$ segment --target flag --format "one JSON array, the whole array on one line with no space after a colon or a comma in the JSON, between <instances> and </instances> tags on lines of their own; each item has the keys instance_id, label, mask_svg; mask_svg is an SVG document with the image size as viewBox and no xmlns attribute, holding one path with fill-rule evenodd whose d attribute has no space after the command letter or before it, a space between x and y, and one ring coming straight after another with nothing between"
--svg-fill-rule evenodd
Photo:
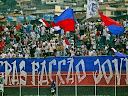
<instances>
[{"instance_id":1,"label":"flag","mask_svg":"<svg viewBox=\"0 0 128 96\"><path fill-rule=\"evenodd\" d=\"M38 17L38 21L40 21L44 26L49 27L51 26L43 19L39 18Z\"/></svg>"},{"instance_id":2,"label":"flag","mask_svg":"<svg viewBox=\"0 0 128 96\"><path fill-rule=\"evenodd\" d=\"M58 26L54 26L54 30L56 34L62 33L61 32L61 28Z\"/></svg>"},{"instance_id":3,"label":"flag","mask_svg":"<svg viewBox=\"0 0 128 96\"><path fill-rule=\"evenodd\" d=\"M68 41L67 41L66 37L64 37L65 41L65 44L68 45L69 45Z\"/></svg>"},{"instance_id":4,"label":"flag","mask_svg":"<svg viewBox=\"0 0 128 96\"><path fill-rule=\"evenodd\" d=\"M68 41L64 35L64 38L66 46L66 50L70 49L68 48L69 44Z\"/></svg>"},{"instance_id":5,"label":"flag","mask_svg":"<svg viewBox=\"0 0 128 96\"><path fill-rule=\"evenodd\" d=\"M120 34L122 34L124 29L122 28L124 27L117 22L106 16L105 16L99 11L100 16L102 20L108 28L111 33L115 35Z\"/></svg>"},{"instance_id":6,"label":"flag","mask_svg":"<svg viewBox=\"0 0 128 96\"><path fill-rule=\"evenodd\" d=\"M51 21L51 25L52 27L56 26L53 21L52 23Z\"/></svg>"},{"instance_id":7,"label":"flag","mask_svg":"<svg viewBox=\"0 0 128 96\"><path fill-rule=\"evenodd\" d=\"M125 55L119 52L116 52L118 51L113 48L111 48L114 52L116 56L121 57L127 57Z\"/></svg>"},{"instance_id":8,"label":"flag","mask_svg":"<svg viewBox=\"0 0 128 96\"><path fill-rule=\"evenodd\" d=\"M55 22L51 22L51 26L53 27L56 34L57 34L61 33L61 29L60 26L59 26L55 24L53 23Z\"/></svg>"},{"instance_id":9,"label":"flag","mask_svg":"<svg viewBox=\"0 0 128 96\"><path fill-rule=\"evenodd\" d=\"M77 23L78 25L78 23L77 19L74 19L76 25Z\"/></svg>"},{"instance_id":10,"label":"flag","mask_svg":"<svg viewBox=\"0 0 128 96\"><path fill-rule=\"evenodd\" d=\"M86 17L87 19L92 17L95 16L99 8L99 6L98 2L95 1L97 0L87 0L87 12Z\"/></svg>"},{"instance_id":11,"label":"flag","mask_svg":"<svg viewBox=\"0 0 128 96\"><path fill-rule=\"evenodd\" d=\"M75 24L74 20L73 9L71 8L66 9L64 12L62 12L60 16L56 17L54 20L54 24L57 26L59 26L65 30L63 31L75 31Z\"/></svg>"},{"instance_id":12,"label":"flag","mask_svg":"<svg viewBox=\"0 0 128 96\"><path fill-rule=\"evenodd\" d=\"M75 36L78 36L76 37L80 39L81 38L78 34Z\"/></svg>"}]
</instances>

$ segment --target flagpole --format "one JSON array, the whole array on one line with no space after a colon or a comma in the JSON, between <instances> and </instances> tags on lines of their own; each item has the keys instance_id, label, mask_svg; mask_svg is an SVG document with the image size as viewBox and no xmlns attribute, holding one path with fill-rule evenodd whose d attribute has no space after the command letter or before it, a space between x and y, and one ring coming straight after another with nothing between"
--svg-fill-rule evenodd
<instances>
[{"instance_id":1,"label":"flagpole","mask_svg":"<svg viewBox=\"0 0 128 96\"><path fill-rule=\"evenodd\" d=\"M95 83L95 96L96 96L97 92L96 94L96 81ZM96 77L96 73L95 71L95 75Z\"/></svg>"},{"instance_id":2,"label":"flagpole","mask_svg":"<svg viewBox=\"0 0 128 96\"><path fill-rule=\"evenodd\" d=\"M21 73L20 75L20 96L21 96Z\"/></svg>"},{"instance_id":3,"label":"flagpole","mask_svg":"<svg viewBox=\"0 0 128 96\"><path fill-rule=\"evenodd\" d=\"M4 91L4 73L2 73L3 81L3 87L2 96L5 96L3 95Z\"/></svg>"},{"instance_id":4,"label":"flagpole","mask_svg":"<svg viewBox=\"0 0 128 96\"><path fill-rule=\"evenodd\" d=\"M58 77L57 79L58 76L56 74L56 96L58 96Z\"/></svg>"},{"instance_id":5,"label":"flagpole","mask_svg":"<svg viewBox=\"0 0 128 96\"><path fill-rule=\"evenodd\" d=\"M115 96L116 96L116 73L115 75Z\"/></svg>"},{"instance_id":6,"label":"flagpole","mask_svg":"<svg viewBox=\"0 0 128 96\"><path fill-rule=\"evenodd\" d=\"M2 92L2 96L5 96L3 94L3 90Z\"/></svg>"},{"instance_id":7,"label":"flagpole","mask_svg":"<svg viewBox=\"0 0 128 96\"><path fill-rule=\"evenodd\" d=\"M38 74L38 96L39 96L39 77L40 71Z\"/></svg>"},{"instance_id":8,"label":"flagpole","mask_svg":"<svg viewBox=\"0 0 128 96\"><path fill-rule=\"evenodd\" d=\"M75 96L77 96L77 78L75 73Z\"/></svg>"}]
</instances>

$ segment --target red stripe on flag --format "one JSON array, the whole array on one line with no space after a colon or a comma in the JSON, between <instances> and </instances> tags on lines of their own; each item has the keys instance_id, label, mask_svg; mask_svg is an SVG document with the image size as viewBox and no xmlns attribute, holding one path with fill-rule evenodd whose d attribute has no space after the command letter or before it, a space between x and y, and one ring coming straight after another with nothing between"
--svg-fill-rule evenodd
<instances>
[{"instance_id":1,"label":"red stripe on flag","mask_svg":"<svg viewBox=\"0 0 128 96\"><path fill-rule=\"evenodd\" d=\"M51 27L50 26L44 19L42 19L44 23L45 23L47 27Z\"/></svg>"},{"instance_id":2,"label":"red stripe on flag","mask_svg":"<svg viewBox=\"0 0 128 96\"><path fill-rule=\"evenodd\" d=\"M69 44L67 40L66 37L64 37L65 41L65 42L68 46Z\"/></svg>"}]
</instances>

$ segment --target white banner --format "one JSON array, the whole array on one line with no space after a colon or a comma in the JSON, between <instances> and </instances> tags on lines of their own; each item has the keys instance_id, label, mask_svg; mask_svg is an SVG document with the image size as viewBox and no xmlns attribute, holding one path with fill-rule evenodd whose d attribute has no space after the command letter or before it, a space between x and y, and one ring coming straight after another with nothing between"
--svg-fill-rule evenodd
<instances>
[{"instance_id":1,"label":"white banner","mask_svg":"<svg viewBox=\"0 0 128 96\"><path fill-rule=\"evenodd\" d=\"M99 6L98 2L95 1L97 0L87 0L87 12L86 17L87 19L92 17L95 16L99 8Z\"/></svg>"},{"instance_id":2,"label":"white banner","mask_svg":"<svg viewBox=\"0 0 128 96\"><path fill-rule=\"evenodd\" d=\"M0 77L0 91L3 92L4 92L4 86L3 77Z\"/></svg>"}]
</instances>

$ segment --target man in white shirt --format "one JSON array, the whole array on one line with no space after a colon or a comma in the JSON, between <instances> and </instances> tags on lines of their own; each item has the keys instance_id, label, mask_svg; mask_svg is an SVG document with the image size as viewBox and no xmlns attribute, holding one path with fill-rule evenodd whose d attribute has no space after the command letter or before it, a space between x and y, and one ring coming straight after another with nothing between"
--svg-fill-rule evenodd
<instances>
[{"instance_id":1,"label":"man in white shirt","mask_svg":"<svg viewBox=\"0 0 128 96\"><path fill-rule=\"evenodd\" d=\"M35 37L36 35L34 31L33 30L30 34L32 39L35 40Z\"/></svg>"},{"instance_id":2,"label":"man in white shirt","mask_svg":"<svg viewBox=\"0 0 128 96\"><path fill-rule=\"evenodd\" d=\"M90 49L88 54L89 56L93 56L93 52L94 53L92 49Z\"/></svg>"},{"instance_id":3,"label":"man in white shirt","mask_svg":"<svg viewBox=\"0 0 128 96\"><path fill-rule=\"evenodd\" d=\"M106 36L106 44L109 44L110 42L110 38L111 36L107 31Z\"/></svg>"},{"instance_id":4,"label":"man in white shirt","mask_svg":"<svg viewBox=\"0 0 128 96\"><path fill-rule=\"evenodd\" d=\"M3 52L1 55L2 58L6 58L6 52Z\"/></svg>"}]
</instances>

